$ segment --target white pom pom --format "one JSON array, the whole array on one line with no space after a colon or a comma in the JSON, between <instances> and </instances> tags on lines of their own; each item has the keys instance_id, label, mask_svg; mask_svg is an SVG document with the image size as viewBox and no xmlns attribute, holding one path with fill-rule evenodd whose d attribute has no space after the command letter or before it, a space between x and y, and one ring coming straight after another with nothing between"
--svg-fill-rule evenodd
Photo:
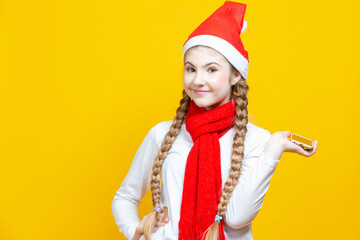
<instances>
[{"instance_id":1,"label":"white pom pom","mask_svg":"<svg viewBox=\"0 0 360 240\"><path fill-rule=\"evenodd\" d=\"M247 22L244 20L242 30L241 28L241 33L242 33L246 30L247 26Z\"/></svg>"}]
</instances>

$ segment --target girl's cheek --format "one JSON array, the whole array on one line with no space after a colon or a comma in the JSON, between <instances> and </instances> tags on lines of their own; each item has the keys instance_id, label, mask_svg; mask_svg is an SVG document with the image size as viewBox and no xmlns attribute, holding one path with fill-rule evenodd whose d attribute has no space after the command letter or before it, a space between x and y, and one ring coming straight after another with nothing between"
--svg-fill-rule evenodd
<instances>
[{"instance_id":1,"label":"girl's cheek","mask_svg":"<svg viewBox=\"0 0 360 240\"><path fill-rule=\"evenodd\" d=\"M215 80L213 84L214 88L219 89L224 88L226 85L228 81L228 78L225 76L220 76L219 78Z\"/></svg>"},{"instance_id":2,"label":"girl's cheek","mask_svg":"<svg viewBox=\"0 0 360 240\"><path fill-rule=\"evenodd\" d=\"M185 77L184 76L183 83L183 84L185 88L189 88L189 87L191 84L191 82L189 78Z\"/></svg>"}]
</instances>

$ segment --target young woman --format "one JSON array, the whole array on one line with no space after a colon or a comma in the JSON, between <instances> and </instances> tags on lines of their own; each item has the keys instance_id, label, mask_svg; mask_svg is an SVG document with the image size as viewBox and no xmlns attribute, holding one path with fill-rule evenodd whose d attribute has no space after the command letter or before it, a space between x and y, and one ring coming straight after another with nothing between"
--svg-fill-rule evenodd
<instances>
[{"instance_id":1,"label":"young woman","mask_svg":"<svg viewBox=\"0 0 360 240\"><path fill-rule=\"evenodd\" d=\"M308 151L289 141L290 131L278 132L271 135L269 131L248 122L247 99L248 86L246 82L248 67L248 56L239 36L247 27L244 18L246 4L227 1L198 27L189 37L183 47L184 58L183 95L175 118L171 121L164 121L157 124L149 131L135 155L130 170L112 201L112 212L120 231L129 239L233 239L252 240L252 222L261 207L272 176L283 152L294 152L308 157L316 152L317 140L312 151ZM140 221L137 209L150 184L154 209Z\"/></svg>"}]
</instances>

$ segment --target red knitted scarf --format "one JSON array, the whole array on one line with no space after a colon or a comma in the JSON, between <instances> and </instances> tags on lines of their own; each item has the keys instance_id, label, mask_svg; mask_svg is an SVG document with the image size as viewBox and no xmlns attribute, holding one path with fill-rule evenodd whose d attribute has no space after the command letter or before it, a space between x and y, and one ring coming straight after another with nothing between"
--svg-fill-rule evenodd
<instances>
[{"instance_id":1,"label":"red knitted scarf","mask_svg":"<svg viewBox=\"0 0 360 240\"><path fill-rule=\"evenodd\" d=\"M219 138L234 126L234 115L236 114L235 101L231 100L226 103L208 111L204 108L197 106L192 99L186 117L186 129L190 134L194 143L188 155L185 171L179 226L179 240L196 240L201 239L204 233L214 222L220 200L222 188L221 168L220 149ZM219 240L225 240L223 225L223 221L220 221L219 230Z\"/></svg>"}]
</instances>

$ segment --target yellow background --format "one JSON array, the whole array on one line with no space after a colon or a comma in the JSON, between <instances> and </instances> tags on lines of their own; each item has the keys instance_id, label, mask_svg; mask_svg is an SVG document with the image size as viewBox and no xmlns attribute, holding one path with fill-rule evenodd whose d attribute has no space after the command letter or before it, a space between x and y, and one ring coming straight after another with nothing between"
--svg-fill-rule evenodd
<instances>
[{"instance_id":1,"label":"yellow background","mask_svg":"<svg viewBox=\"0 0 360 240\"><path fill-rule=\"evenodd\" d=\"M13 1L1 0L0 5L0 208L0 239L9 240L32 239L124 239L118 230L111 212L111 201L125 176L137 149L147 133L157 122L173 119L181 97L182 83L182 45L192 31L215 10L222 5L223 1L208 0L160 1L37 1ZM284 153L273 177L262 208L253 223L253 235L255 240L290 239L360 239L359 221L360 213L359 93L360 87L360 4L358 0L328 1L294 1L276 0L272 1L244 1L247 5L245 19L249 26L241 36L250 58L248 78L250 122L272 132L288 130L319 141L318 152L310 158L291 153ZM147 194L139 209L142 216L151 210L151 200Z\"/></svg>"}]
</instances>

